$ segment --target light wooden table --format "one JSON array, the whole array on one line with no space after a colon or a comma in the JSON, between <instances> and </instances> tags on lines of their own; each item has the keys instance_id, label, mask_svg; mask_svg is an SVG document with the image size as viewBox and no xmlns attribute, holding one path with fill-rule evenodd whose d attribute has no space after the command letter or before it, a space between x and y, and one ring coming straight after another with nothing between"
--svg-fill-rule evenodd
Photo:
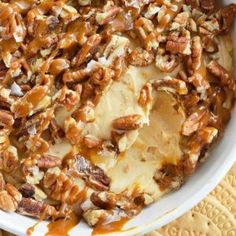
<instances>
[{"instance_id":1,"label":"light wooden table","mask_svg":"<svg viewBox=\"0 0 236 236\"><path fill-rule=\"evenodd\" d=\"M158 230L148 234L145 236L236 236L236 163L224 179L221 182L207 197L191 210L181 217L162 228ZM6 232L0 231L0 236L12 236L12 234Z\"/></svg>"}]
</instances>

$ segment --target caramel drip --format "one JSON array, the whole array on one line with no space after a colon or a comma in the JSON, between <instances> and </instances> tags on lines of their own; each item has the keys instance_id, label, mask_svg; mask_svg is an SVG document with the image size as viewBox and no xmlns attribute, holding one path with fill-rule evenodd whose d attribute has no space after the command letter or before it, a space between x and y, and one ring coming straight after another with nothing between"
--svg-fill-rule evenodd
<instances>
[{"instance_id":1,"label":"caramel drip","mask_svg":"<svg viewBox=\"0 0 236 236\"><path fill-rule=\"evenodd\" d=\"M75 213L71 213L70 216L64 219L60 219L52 222L48 224L48 232L44 235L47 236L64 236L68 235L69 231L73 229L80 221L80 219Z\"/></svg>"},{"instance_id":2,"label":"caramel drip","mask_svg":"<svg viewBox=\"0 0 236 236\"><path fill-rule=\"evenodd\" d=\"M119 220L120 221L115 221L108 224L104 224L104 222L102 222L98 223L98 225L94 227L94 228L91 235L93 236L98 235L105 235L105 234L117 232L122 231L123 226L128 222L129 218L124 217Z\"/></svg>"}]
</instances>

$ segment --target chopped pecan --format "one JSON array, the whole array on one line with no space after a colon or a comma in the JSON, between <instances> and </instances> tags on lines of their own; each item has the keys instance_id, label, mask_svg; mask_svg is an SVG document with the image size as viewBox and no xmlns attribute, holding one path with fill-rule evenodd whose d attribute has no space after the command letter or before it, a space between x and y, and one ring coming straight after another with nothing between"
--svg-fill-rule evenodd
<instances>
[{"instance_id":1,"label":"chopped pecan","mask_svg":"<svg viewBox=\"0 0 236 236\"><path fill-rule=\"evenodd\" d=\"M93 148L97 147L101 144L101 140L98 138L92 135L86 135L83 140L84 144L89 148Z\"/></svg>"},{"instance_id":2,"label":"chopped pecan","mask_svg":"<svg viewBox=\"0 0 236 236\"><path fill-rule=\"evenodd\" d=\"M114 5L113 1L107 1L107 2L103 7L102 12L97 12L96 15L96 20L99 25L103 25L107 24L114 19L119 12L120 10L120 8Z\"/></svg>"},{"instance_id":3,"label":"chopped pecan","mask_svg":"<svg viewBox=\"0 0 236 236\"><path fill-rule=\"evenodd\" d=\"M223 22L222 26L221 27L221 31L226 32L227 32L233 27L231 27L234 21L236 14L236 4L231 4L227 6L222 9L218 12L219 16Z\"/></svg>"},{"instance_id":4,"label":"chopped pecan","mask_svg":"<svg viewBox=\"0 0 236 236\"><path fill-rule=\"evenodd\" d=\"M56 119L52 119L50 122L49 128L51 136L52 136L54 142L57 143L63 138L65 137L65 134L62 128L58 126L55 120Z\"/></svg>"},{"instance_id":5,"label":"chopped pecan","mask_svg":"<svg viewBox=\"0 0 236 236\"><path fill-rule=\"evenodd\" d=\"M136 48L128 55L127 59L129 64L133 65L134 66L147 66L151 64L154 60L154 54L150 51L144 50L141 48Z\"/></svg>"},{"instance_id":6,"label":"chopped pecan","mask_svg":"<svg viewBox=\"0 0 236 236\"><path fill-rule=\"evenodd\" d=\"M216 128L212 127L206 127L202 129L201 129L195 134L191 137L188 143L188 150L187 152L189 156L189 160L194 164L192 165L196 165L197 161L198 161L202 151L203 151L206 146L207 145L211 144L218 134L218 130Z\"/></svg>"},{"instance_id":7,"label":"chopped pecan","mask_svg":"<svg viewBox=\"0 0 236 236\"><path fill-rule=\"evenodd\" d=\"M72 83L79 82L84 79L89 75L89 73L87 69L81 69L73 72L69 71L71 72L65 72L63 75L63 82L66 83Z\"/></svg>"},{"instance_id":8,"label":"chopped pecan","mask_svg":"<svg viewBox=\"0 0 236 236\"><path fill-rule=\"evenodd\" d=\"M14 212L16 209L18 205L21 200L22 197L18 190L12 185L10 184L6 184L5 186L5 190L0 191L0 209L1 209L8 212Z\"/></svg>"},{"instance_id":9,"label":"chopped pecan","mask_svg":"<svg viewBox=\"0 0 236 236\"><path fill-rule=\"evenodd\" d=\"M211 53L217 52L219 49L218 45L214 38L209 36L206 36L202 37L202 46L205 51Z\"/></svg>"},{"instance_id":10,"label":"chopped pecan","mask_svg":"<svg viewBox=\"0 0 236 236\"><path fill-rule=\"evenodd\" d=\"M168 163L163 165L161 169L157 169L153 178L157 182L159 186L161 191L163 191L175 189L180 187L183 183L186 170L185 169L186 160L182 160L184 161L182 162L177 163L177 165ZM191 169L193 169L192 166Z\"/></svg>"},{"instance_id":11,"label":"chopped pecan","mask_svg":"<svg viewBox=\"0 0 236 236\"><path fill-rule=\"evenodd\" d=\"M213 17L211 18L206 20L201 23L199 29L200 33L204 35L217 35L220 31L220 25L218 21L215 17Z\"/></svg>"},{"instance_id":12,"label":"chopped pecan","mask_svg":"<svg viewBox=\"0 0 236 236\"><path fill-rule=\"evenodd\" d=\"M42 202L37 201L30 198L23 198L19 204L17 210L17 212L23 215L25 215L41 219L42 216L46 219L53 217L56 213L56 209L54 207Z\"/></svg>"},{"instance_id":13,"label":"chopped pecan","mask_svg":"<svg viewBox=\"0 0 236 236\"><path fill-rule=\"evenodd\" d=\"M74 181L74 179L62 172L58 167L53 167L55 168L48 169L43 179L43 186L45 191L50 197L51 198L58 201L65 202L69 204L72 204L76 202L79 196L80 192L81 192L79 187Z\"/></svg>"},{"instance_id":14,"label":"chopped pecan","mask_svg":"<svg viewBox=\"0 0 236 236\"><path fill-rule=\"evenodd\" d=\"M182 130L182 134L188 136L190 135L199 129L206 126L209 122L210 120L210 116L211 116L208 110L203 108L204 107L200 107L200 108L192 113L186 120L183 125Z\"/></svg>"},{"instance_id":15,"label":"chopped pecan","mask_svg":"<svg viewBox=\"0 0 236 236\"><path fill-rule=\"evenodd\" d=\"M125 57L126 55L129 44L129 39L125 37L116 35L112 35L108 43L105 48L104 52L103 53L104 57L106 58L110 65L111 64L116 60L114 59L116 59L120 57Z\"/></svg>"},{"instance_id":16,"label":"chopped pecan","mask_svg":"<svg viewBox=\"0 0 236 236\"><path fill-rule=\"evenodd\" d=\"M78 111L76 111L73 115L74 118L78 121L80 120L84 122L93 122L95 119L95 113L94 108L95 110L94 104L92 102L88 101L87 103L78 109Z\"/></svg>"},{"instance_id":17,"label":"chopped pecan","mask_svg":"<svg viewBox=\"0 0 236 236\"><path fill-rule=\"evenodd\" d=\"M99 34L95 34L91 36L90 36L87 41L82 47L79 51L74 59L73 58L72 64L79 66L86 61L89 57L95 53L98 47L101 42L102 38Z\"/></svg>"},{"instance_id":18,"label":"chopped pecan","mask_svg":"<svg viewBox=\"0 0 236 236\"><path fill-rule=\"evenodd\" d=\"M14 123L14 119L11 113L5 110L0 109L0 126L7 127L12 127L12 126Z\"/></svg>"},{"instance_id":19,"label":"chopped pecan","mask_svg":"<svg viewBox=\"0 0 236 236\"><path fill-rule=\"evenodd\" d=\"M49 143L44 139L40 137L38 136L40 135L33 135L35 136L30 136L28 140L25 143L25 147L26 145L27 149L33 151L31 152L42 153L46 153L44 152L48 151L49 147Z\"/></svg>"},{"instance_id":20,"label":"chopped pecan","mask_svg":"<svg viewBox=\"0 0 236 236\"><path fill-rule=\"evenodd\" d=\"M200 67L202 62L202 49L201 40L199 36L194 36L192 39L192 52L189 63L191 68L191 71L195 72L195 71L199 70Z\"/></svg>"},{"instance_id":21,"label":"chopped pecan","mask_svg":"<svg viewBox=\"0 0 236 236\"><path fill-rule=\"evenodd\" d=\"M0 209L1 209L8 212L14 212L16 210L16 206L15 202L12 198L8 193L7 191L3 190L4 191L0 191Z\"/></svg>"},{"instance_id":22,"label":"chopped pecan","mask_svg":"<svg viewBox=\"0 0 236 236\"><path fill-rule=\"evenodd\" d=\"M34 185L33 185L26 183L27 184L23 184L20 188L19 190L23 197L26 198L33 198L33 197L35 193L35 189Z\"/></svg>"},{"instance_id":23,"label":"chopped pecan","mask_svg":"<svg viewBox=\"0 0 236 236\"><path fill-rule=\"evenodd\" d=\"M107 190L109 186L110 182L110 180L109 178L100 167L93 165L90 161L79 155L77 155L75 164L74 165L75 170L77 174L83 178L87 183L96 189L101 190Z\"/></svg>"},{"instance_id":24,"label":"chopped pecan","mask_svg":"<svg viewBox=\"0 0 236 236\"><path fill-rule=\"evenodd\" d=\"M14 146L10 145L9 145L6 150L3 151L1 156L0 157L2 167L1 168L7 173L11 173L17 168L18 162L18 155L17 150Z\"/></svg>"},{"instance_id":25,"label":"chopped pecan","mask_svg":"<svg viewBox=\"0 0 236 236\"><path fill-rule=\"evenodd\" d=\"M139 95L138 103L142 106L151 106L152 100L153 99L152 96L152 87L150 83L146 83L148 84L145 84L142 88L140 92L140 97Z\"/></svg>"},{"instance_id":26,"label":"chopped pecan","mask_svg":"<svg viewBox=\"0 0 236 236\"><path fill-rule=\"evenodd\" d=\"M49 70L50 74L57 76L58 75L64 71L69 68L70 64L70 62L68 60L60 58L61 59L55 59L51 62Z\"/></svg>"},{"instance_id":27,"label":"chopped pecan","mask_svg":"<svg viewBox=\"0 0 236 236\"><path fill-rule=\"evenodd\" d=\"M190 82L196 87L198 93L202 93L206 92L206 91L210 86L209 82L208 82L206 77L203 77L200 73L196 73L194 74L192 75L194 76L189 77L188 80Z\"/></svg>"},{"instance_id":28,"label":"chopped pecan","mask_svg":"<svg viewBox=\"0 0 236 236\"><path fill-rule=\"evenodd\" d=\"M201 8L206 11L210 11L214 10L216 2L216 0L204 0L200 1Z\"/></svg>"},{"instance_id":29,"label":"chopped pecan","mask_svg":"<svg viewBox=\"0 0 236 236\"><path fill-rule=\"evenodd\" d=\"M169 73L173 71L178 65L179 63L177 59L176 55L171 54L163 52L165 51L159 50L156 56L156 64L155 62L156 67L160 69L162 72Z\"/></svg>"},{"instance_id":30,"label":"chopped pecan","mask_svg":"<svg viewBox=\"0 0 236 236\"><path fill-rule=\"evenodd\" d=\"M147 19L143 17L141 17L135 21L135 23L134 27L139 38L141 43L142 43L146 50L150 50L155 49L159 46L159 41L158 43L157 37L155 33L154 26L151 20Z\"/></svg>"},{"instance_id":31,"label":"chopped pecan","mask_svg":"<svg viewBox=\"0 0 236 236\"><path fill-rule=\"evenodd\" d=\"M120 130L124 130L126 131L130 130L134 130L138 129L141 125L141 115L137 114L133 114L135 115L130 115L118 118L114 120L113 121L113 128Z\"/></svg>"},{"instance_id":32,"label":"chopped pecan","mask_svg":"<svg viewBox=\"0 0 236 236\"><path fill-rule=\"evenodd\" d=\"M95 226L101 219L103 219L108 216L108 212L106 210L100 209L91 209L87 210L87 211L83 213L83 217L87 223L91 226Z\"/></svg>"},{"instance_id":33,"label":"chopped pecan","mask_svg":"<svg viewBox=\"0 0 236 236\"><path fill-rule=\"evenodd\" d=\"M70 111L79 103L80 99L80 94L77 92L67 88L67 86L62 86L64 87L60 90L59 91L57 95L55 95L55 98L59 104L61 104L66 107L67 110Z\"/></svg>"},{"instance_id":34,"label":"chopped pecan","mask_svg":"<svg viewBox=\"0 0 236 236\"><path fill-rule=\"evenodd\" d=\"M174 32L169 35L167 39L166 50L174 54L179 53L185 55L190 55L191 53L191 47L190 32L186 30L185 30L181 32L181 34L178 32Z\"/></svg>"},{"instance_id":35,"label":"chopped pecan","mask_svg":"<svg viewBox=\"0 0 236 236\"><path fill-rule=\"evenodd\" d=\"M92 203L96 206L103 209L113 209L116 205L117 198L116 194L115 194L111 192L107 192L104 191L100 192L94 192L91 196L90 198Z\"/></svg>"},{"instance_id":36,"label":"chopped pecan","mask_svg":"<svg viewBox=\"0 0 236 236\"><path fill-rule=\"evenodd\" d=\"M47 169L58 166L61 166L62 160L58 157L52 155L46 154L44 154L44 155L40 157L37 161L37 163L38 167L43 169Z\"/></svg>"},{"instance_id":37,"label":"chopped pecan","mask_svg":"<svg viewBox=\"0 0 236 236\"><path fill-rule=\"evenodd\" d=\"M28 92L21 98L12 104L11 109L11 110L14 114L15 118L20 118L25 117L31 114L33 114L34 110L37 106L43 99L47 95L48 89L48 87L46 86L36 86Z\"/></svg>"},{"instance_id":38,"label":"chopped pecan","mask_svg":"<svg viewBox=\"0 0 236 236\"><path fill-rule=\"evenodd\" d=\"M183 97L182 103L184 108L185 108L185 110L187 114L188 115L189 115L193 112L191 111L196 108L196 106L200 100L200 98L197 94L196 92L191 92L193 93L190 93Z\"/></svg>"},{"instance_id":39,"label":"chopped pecan","mask_svg":"<svg viewBox=\"0 0 236 236\"><path fill-rule=\"evenodd\" d=\"M71 117L69 117L65 120L64 124L65 128L65 134L66 138L71 142L69 143L75 144L79 143L82 137L81 138L81 134L83 127L83 123L79 121L77 124L76 120Z\"/></svg>"},{"instance_id":40,"label":"chopped pecan","mask_svg":"<svg viewBox=\"0 0 236 236\"><path fill-rule=\"evenodd\" d=\"M0 191L4 190L5 188L5 184L6 184L2 173L0 171Z\"/></svg>"},{"instance_id":41,"label":"chopped pecan","mask_svg":"<svg viewBox=\"0 0 236 236\"><path fill-rule=\"evenodd\" d=\"M116 145L117 146L119 151L122 152L123 152L128 149L127 148L128 144L127 146L128 141L127 140L127 136L125 131L116 130L112 130L111 133L112 140Z\"/></svg>"},{"instance_id":42,"label":"chopped pecan","mask_svg":"<svg viewBox=\"0 0 236 236\"><path fill-rule=\"evenodd\" d=\"M172 93L176 93L180 95L184 95L188 93L188 89L185 82L181 80L176 79L169 76L167 76L162 79L158 80L155 80L151 81L153 88L157 90L163 91L167 91Z\"/></svg>"},{"instance_id":43,"label":"chopped pecan","mask_svg":"<svg viewBox=\"0 0 236 236\"><path fill-rule=\"evenodd\" d=\"M0 16L2 29L0 32L1 38L5 40L8 40L13 38L18 43L23 41L25 37L26 33L26 29L23 18L22 17L12 5L7 3L1 3L0 9L1 7Z\"/></svg>"},{"instance_id":44,"label":"chopped pecan","mask_svg":"<svg viewBox=\"0 0 236 236\"><path fill-rule=\"evenodd\" d=\"M223 68L217 61L213 60L208 64L208 66L207 67L212 74L218 78L220 83L222 86L226 86L231 90L236 91L236 85L235 80L228 72L228 71Z\"/></svg>"}]
</instances>

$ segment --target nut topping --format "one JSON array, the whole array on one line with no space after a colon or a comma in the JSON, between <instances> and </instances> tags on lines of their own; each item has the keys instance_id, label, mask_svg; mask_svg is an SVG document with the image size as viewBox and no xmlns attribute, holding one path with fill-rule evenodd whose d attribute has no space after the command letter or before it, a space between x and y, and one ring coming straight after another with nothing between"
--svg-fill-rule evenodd
<instances>
[{"instance_id":1,"label":"nut topping","mask_svg":"<svg viewBox=\"0 0 236 236\"><path fill-rule=\"evenodd\" d=\"M131 115L118 118L113 121L113 128L120 130L125 130L123 131L130 130L135 130L139 128L141 124L140 122L141 118L141 116L137 114L133 115Z\"/></svg>"},{"instance_id":2,"label":"nut topping","mask_svg":"<svg viewBox=\"0 0 236 236\"><path fill-rule=\"evenodd\" d=\"M107 0L48 1L32 0L0 0L0 210L14 212L40 219L65 219L74 211L92 226L122 221L137 215L145 206L155 201L157 197L181 186L188 176L192 175L198 164L204 160L215 141L222 136L230 117L235 101L236 84L234 79L232 64L233 46L228 36L236 15L236 4L231 4L219 9L215 0ZM157 170L153 172L153 166L158 166Z\"/></svg>"}]
</instances>

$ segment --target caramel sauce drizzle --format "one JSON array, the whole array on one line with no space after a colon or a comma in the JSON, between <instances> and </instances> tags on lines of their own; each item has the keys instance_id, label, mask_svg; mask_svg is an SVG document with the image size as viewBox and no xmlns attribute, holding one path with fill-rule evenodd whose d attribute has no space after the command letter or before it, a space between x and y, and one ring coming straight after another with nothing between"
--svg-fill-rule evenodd
<instances>
[{"instance_id":1,"label":"caramel sauce drizzle","mask_svg":"<svg viewBox=\"0 0 236 236\"><path fill-rule=\"evenodd\" d=\"M65 236L69 235L69 231L73 229L80 221L80 219L75 213L71 213L68 217L64 219L60 219L52 222L48 224L48 232L44 235L47 236Z\"/></svg>"},{"instance_id":2,"label":"caramel sauce drizzle","mask_svg":"<svg viewBox=\"0 0 236 236\"><path fill-rule=\"evenodd\" d=\"M119 220L120 221L116 221L106 224L103 223L105 222L101 222L96 225L93 230L91 235L93 236L98 235L105 235L105 234L117 232L122 231L123 226L128 222L129 218L125 217L124 217Z\"/></svg>"}]
</instances>

